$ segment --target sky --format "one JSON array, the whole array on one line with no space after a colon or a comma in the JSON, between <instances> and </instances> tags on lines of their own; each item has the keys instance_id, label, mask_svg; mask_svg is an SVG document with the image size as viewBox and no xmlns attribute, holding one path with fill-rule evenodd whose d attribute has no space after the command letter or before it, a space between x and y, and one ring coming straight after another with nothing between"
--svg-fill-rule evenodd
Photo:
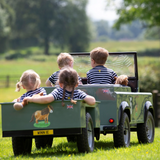
<instances>
[{"instance_id":1,"label":"sky","mask_svg":"<svg viewBox=\"0 0 160 160\"><path fill-rule=\"evenodd\" d=\"M88 4L86 10L88 16L93 20L102 20L113 21L117 19L119 17L115 14L117 13L113 10L107 10L106 12L106 0L88 0Z\"/></svg>"}]
</instances>

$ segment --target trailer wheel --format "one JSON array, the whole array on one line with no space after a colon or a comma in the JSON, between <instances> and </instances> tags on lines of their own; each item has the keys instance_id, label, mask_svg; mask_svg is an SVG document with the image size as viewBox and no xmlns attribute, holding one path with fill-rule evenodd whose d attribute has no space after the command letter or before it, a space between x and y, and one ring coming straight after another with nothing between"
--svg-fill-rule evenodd
<instances>
[{"instance_id":1,"label":"trailer wheel","mask_svg":"<svg viewBox=\"0 0 160 160\"><path fill-rule=\"evenodd\" d=\"M32 138L24 137L12 137L12 146L15 157L16 156L23 154L24 155L29 154L31 153L32 143Z\"/></svg>"},{"instance_id":2,"label":"trailer wheel","mask_svg":"<svg viewBox=\"0 0 160 160\"><path fill-rule=\"evenodd\" d=\"M68 136L67 139L68 142L74 142L72 143L77 142L77 137L75 136Z\"/></svg>"},{"instance_id":3,"label":"trailer wheel","mask_svg":"<svg viewBox=\"0 0 160 160\"><path fill-rule=\"evenodd\" d=\"M82 134L78 136L77 137L77 143L78 151L81 152L92 152L94 149L94 133L93 122L91 117L89 113L87 113L86 116L86 128L82 128Z\"/></svg>"},{"instance_id":4,"label":"trailer wheel","mask_svg":"<svg viewBox=\"0 0 160 160\"><path fill-rule=\"evenodd\" d=\"M155 126L153 117L150 111L148 111L147 116L147 117L144 123L138 124L137 125L137 135L139 143L152 143L154 140Z\"/></svg>"},{"instance_id":5,"label":"trailer wheel","mask_svg":"<svg viewBox=\"0 0 160 160\"><path fill-rule=\"evenodd\" d=\"M51 148L52 147L53 139L53 137L51 136L45 136L43 137L35 137L35 142L37 150L38 149L43 148L48 148L46 147Z\"/></svg>"},{"instance_id":6,"label":"trailer wheel","mask_svg":"<svg viewBox=\"0 0 160 160\"><path fill-rule=\"evenodd\" d=\"M117 147L128 147L130 144L130 127L128 115L124 112L123 115L122 120L118 127L118 131L114 132L113 134L114 142L114 146Z\"/></svg>"}]
</instances>

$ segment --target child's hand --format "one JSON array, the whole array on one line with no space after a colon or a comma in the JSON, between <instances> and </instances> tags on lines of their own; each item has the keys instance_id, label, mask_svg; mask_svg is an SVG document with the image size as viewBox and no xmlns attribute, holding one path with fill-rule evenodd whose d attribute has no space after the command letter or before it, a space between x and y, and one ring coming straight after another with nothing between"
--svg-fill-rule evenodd
<instances>
[{"instance_id":1,"label":"child's hand","mask_svg":"<svg viewBox=\"0 0 160 160\"><path fill-rule=\"evenodd\" d=\"M28 102L31 102L32 97L26 97L23 99L23 103L28 104Z\"/></svg>"}]
</instances>

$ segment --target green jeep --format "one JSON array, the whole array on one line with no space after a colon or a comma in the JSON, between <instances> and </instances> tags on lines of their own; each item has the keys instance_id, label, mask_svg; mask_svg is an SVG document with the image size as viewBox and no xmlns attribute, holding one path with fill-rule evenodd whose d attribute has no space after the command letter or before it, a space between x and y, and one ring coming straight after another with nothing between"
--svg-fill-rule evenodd
<instances>
[{"instance_id":1,"label":"green jeep","mask_svg":"<svg viewBox=\"0 0 160 160\"><path fill-rule=\"evenodd\" d=\"M55 101L46 105L42 104L30 103L21 110L17 111L13 108L13 102L1 103L2 109L2 132L3 137L12 137L12 143L14 155L25 154L31 153L32 143L32 139L34 137L37 149L47 147L45 146L51 147L53 142L53 137L67 137L68 142L77 142L78 152L92 152L94 149L94 136L98 141L100 138L100 134L113 133L114 145L116 147L128 147L130 144L130 132L136 130L139 143L152 143L154 140L154 131L155 127L154 120L154 111L151 93L144 93L139 92L139 88L137 62L137 52L121 52L119 53L110 53L110 54L106 63L107 67L113 69L118 75L125 74L128 76L128 86L124 86L117 84L87 84L87 78L82 76L86 72L91 69L89 53L71 53L74 57L75 62L74 66L78 68L77 71L81 77L83 85L79 85L78 88L95 97L97 103L93 106L89 106L81 100L77 100L77 104L72 104L70 101L66 100L63 108L60 101ZM47 110L48 107L47 119L43 120L40 118L35 120L33 114L38 111ZM45 87L48 94L56 87Z\"/></svg>"}]
</instances>

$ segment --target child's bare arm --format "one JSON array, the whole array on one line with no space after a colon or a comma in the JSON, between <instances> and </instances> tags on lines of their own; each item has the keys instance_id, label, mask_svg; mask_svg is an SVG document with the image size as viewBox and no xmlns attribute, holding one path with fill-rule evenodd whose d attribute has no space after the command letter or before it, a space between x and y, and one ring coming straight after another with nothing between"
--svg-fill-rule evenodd
<instances>
[{"instance_id":1,"label":"child's bare arm","mask_svg":"<svg viewBox=\"0 0 160 160\"><path fill-rule=\"evenodd\" d=\"M54 97L50 94L49 95L36 97L28 97L24 98L23 102L24 101L27 101L27 103L30 102L42 104L52 103L50 102L54 101Z\"/></svg>"},{"instance_id":2,"label":"child's bare arm","mask_svg":"<svg viewBox=\"0 0 160 160\"><path fill-rule=\"evenodd\" d=\"M94 97L89 95L87 95L84 99L85 102L90 105L94 105L96 101Z\"/></svg>"},{"instance_id":3,"label":"child's bare arm","mask_svg":"<svg viewBox=\"0 0 160 160\"><path fill-rule=\"evenodd\" d=\"M47 85L45 86L53 86L51 82L47 79L45 84Z\"/></svg>"},{"instance_id":4,"label":"child's bare arm","mask_svg":"<svg viewBox=\"0 0 160 160\"><path fill-rule=\"evenodd\" d=\"M12 102L20 102L20 97L18 98L13 100Z\"/></svg>"}]
</instances>

